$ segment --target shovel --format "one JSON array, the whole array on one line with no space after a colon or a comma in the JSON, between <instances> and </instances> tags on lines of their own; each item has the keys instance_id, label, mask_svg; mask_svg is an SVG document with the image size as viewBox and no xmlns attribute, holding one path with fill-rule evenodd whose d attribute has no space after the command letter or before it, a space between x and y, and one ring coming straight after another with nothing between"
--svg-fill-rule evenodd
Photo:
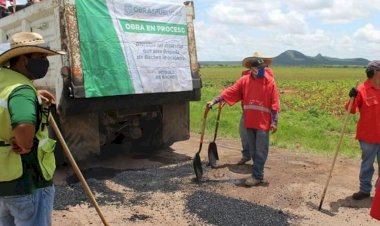
<instances>
[{"instance_id":1,"label":"shovel","mask_svg":"<svg viewBox=\"0 0 380 226\"><path fill-rule=\"evenodd\" d=\"M223 106L224 108L225 102L220 102L219 104L217 117L216 121L216 125L214 134L214 138L212 142L209 144L208 148L208 152L209 166L211 166L211 168L216 168L217 166L217 160L219 160L219 158L217 150L217 146L215 142L217 135L219 124L220 116Z\"/></svg>"},{"instance_id":2,"label":"shovel","mask_svg":"<svg viewBox=\"0 0 380 226\"><path fill-rule=\"evenodd\" d=\"M204 136L205 129L207 116L209 109L207 105L204 112L204 114L201 129L201 133L200 144L198 152L195 155L193 161L193 168L196 176L196 180L199 182L201 180L203 173L202 165L200 157L200 153L202 149L203 140Z\"/></svg>"},{"instance_id":3,"label":"shovel","mask_svg":"<svg viewBox=\"0 0 380 226\"><path fill-rule=\"evenodd\" d=\"M331 167L329 173L324 189L322 195L318 209L320 211L321 211L323 203L326 193L330 180L332 176L332 172L335 164L342 140L350 114L354 101L355 98L351 96L348 107L344 121L343 127L340 135L338 143L336 149Z\"/></svg>"}]
</instances>

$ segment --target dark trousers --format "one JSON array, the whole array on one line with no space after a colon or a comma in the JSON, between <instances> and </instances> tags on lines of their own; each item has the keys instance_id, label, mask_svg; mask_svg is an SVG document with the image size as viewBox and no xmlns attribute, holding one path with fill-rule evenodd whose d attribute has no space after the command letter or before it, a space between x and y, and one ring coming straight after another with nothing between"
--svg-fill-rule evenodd
<instances>
[{"instance_id":1,"label":"dark trousers","mask_svg":"<svg viewBox=\"0 0 380 226\"><path fill-rule=\"evenodd\" d=\"M6 8L1 8L0 11L0 18L6 17L7 16L13 13L13 6L9 6L6 10ZM21 10L30 5L32 4L26 4L24 5L16 5L16 9L15 7L16 12Z\"/></svg>"},{"instance_id":2,"label":"dark trousers","mask_svg":"<svg viewBox=\"0 0 380 226\"><path fill-rule=\"evenodd\" d=\"M0 18L2 18L8 15L8 13L6 9L1 7L0 10Z\"/></svg>"}]
</instances>

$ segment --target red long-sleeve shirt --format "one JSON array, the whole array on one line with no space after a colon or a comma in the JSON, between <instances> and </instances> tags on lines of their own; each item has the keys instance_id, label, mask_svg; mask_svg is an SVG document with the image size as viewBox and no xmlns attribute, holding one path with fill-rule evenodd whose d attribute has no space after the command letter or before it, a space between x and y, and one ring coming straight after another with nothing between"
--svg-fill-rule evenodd
<instances>
[{"instance_id":1,"label":"red long-sleeve shirt","mask_svg":"<svg viewBox=\"0 0 380 226\"><path fill-rule=\"evenodd\" d=\"M243 76L231 86L226 89L222 92L221 96L230 106L241 100L242 100L242 103L244 111L244 123L246 128L251 128L263 130L269 130L271 122L271 111L273 110L279 112L280 110L280 105L278 91L274 79L266 73L263 78L254 78L251 76Z\"/></svg>"},{"instance_id":2,"label":"red long-sleeve shirt","mask_svg":"<svg viewBox=\"0 0 380 226\"><path fill-rule=\"evenodd\" d=\"M16 3L16 0L0 0L0 7L6 9L7 8L6 5L6 1L13 2L11 3Z\"/></svg>"},{"instance_id":3,"label":"red long-sleeve shirt","mask_svg":"<svg viewBox=\"0 0 380 226\"><path fill-rule=\"evenodd\" d=\"M356 135L356 139L361 140L368 143L373 143L380 144L380 89L376 89L372 84L370 80L368 80L361 84L357 87L358 93L353 104L351 111L354 114L359 111L360 113L360 117L357 126ZM348 107L349 101L346 104L346 110Z\"/></svg>"}]
</instances>

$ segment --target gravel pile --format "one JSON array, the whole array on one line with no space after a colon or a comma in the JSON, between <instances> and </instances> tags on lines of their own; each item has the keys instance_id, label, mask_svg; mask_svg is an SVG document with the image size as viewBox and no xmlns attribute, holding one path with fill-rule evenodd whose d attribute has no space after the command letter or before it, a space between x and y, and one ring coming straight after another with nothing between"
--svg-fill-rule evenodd
<instances>
[{"instance_id":1,"label":"gravel pile","mask_svg":"<svg viewBox=\"0 0 380 226\"><path fill-rule=\"evenodd\" d=\"M191 179L195 177L191 162L177 164L173 166L139 171L115 171L114 169L96 168L82 172L86 179L100 206L108 205L125 206L132 206L137 205L146 206L151 196L155 192L167 193L170 197L173 193L180 192L185 193L183 203L178 202L178 200L171 200L174 206L185 205L185 210L182 214L189 218L189 222L200 221L197 225L204 224L233 226L234 225L258 225L262 226L269 225L273 226L280 225L288 225L291 216L280 211L264 206L257 205L253 203L220 195L210 191L216 186L231 186L232 190L234 185L230 183L209 183L205 182L200 184L195 183ZM69 186L56 186L55 206L55 210L64 210L79 204L90 204L82 186L73 176L67 180L71 183ZM129 190L133 190L136 196L126 199L124 193L119 192L109 189L105 183L107 180L124 187ZM149 219L150 216L135 215L130 219L131 221ZM162 208L162 211L171 211L170 209ZM207 172L208 168L204 167L205 175Z\"/></svg>"},{"instance_id":2,"label":"gravel pile","mask_svg":"<svg viewBox=\"0 0 380 226\"><path fill-rule=\"evenodd\" d=\"M56 190L55 200L54 205L54 210L67 210L70 206L74 206L80 204L90 204L89 200L82 185L80 183L76 183L69 186L55 186ZM103 181L101 181L94 179L88 179L87 182L93 194L94 194L99 205L122 205L124 202L124 195L120 193L114 191L110 189L105 185Z\"/></svg>"},{"instance_id":3,"label":"gravel pile","mask_svg":"<svg viewBox=\"0 0 380 226\"><path fill-rule=\"evenodd\" d=\"M124 204L128 201L134 204L142 203L147 198L145 192L155 192L159 191L164 192L173 192L181 190L181 180L186 177L194 175L193 170L189 163L179 164L173 167L169 167L145 170L137 171L133 170L121 171L115 171L115 169L101 168L94 168L82 171L83 176L84 176L99 205L106 204L120 205ZM70 186L60 186L56 185L56 191L54 207L55 210L61 210L68 209L68 207L80 204L89 203L88 199L82 185L77 178L75 174L66 179ZM105 184L105 180L108 180L125 187L134 190L140 194L130 200L124 200L124 194L116 192L108 188Z\"/></svg>"},{"instance_id":4,"label":"gravel pile","mask_svg":"<svg viewBox=\"0 0 380 226\"><path fill-rule=\"evenodd\" d=\"M238 225L259 225L261 226L288 225L287 220L289 217L281 211L275 210L271 208L254 204L246 201L226 197L221 195L200 190L195 192L187 198L187 208L189 212L197 214L199 218L210 224L231 226Z\"/></svg>"}]
</instances>

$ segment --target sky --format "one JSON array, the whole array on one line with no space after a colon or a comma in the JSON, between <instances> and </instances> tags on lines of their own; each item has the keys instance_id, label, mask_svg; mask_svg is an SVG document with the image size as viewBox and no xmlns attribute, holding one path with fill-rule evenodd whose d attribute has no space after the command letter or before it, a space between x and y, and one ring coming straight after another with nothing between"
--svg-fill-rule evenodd
<instances>
[{"instance_id":1,"label":"sky","mask_svg":"<svg viewBox=\"0 0 380 226\"><path fill-rule=\"evenodd\" d=\"M289 0L285 1L279 0L194 0L195 12L195 29L198 61L239 61L257 51L269 57L275 57L287 50L297 50L308 56L315 56L320 53L324 56L343 58L365 58L369 60L380 59L380 0ZM169 2L183 3L183 0L163 0ZM19 5L27 0L17 0Z\"/></svg>"},{"instance_id":2,"label":"sky","mask_svg":"<svg viewBox=\"0 0 380 226\"><path fill-rule=\"evenodd\" d=\"M343 58L365 58L369 60L380 59L380 0L285 0L194 0L195 12L195 27L198 58L200 61L213 60L217 61L230 60L241 60L257 51L267 56L274 57L287 50L297 50L308 56L315 56L320 53L324 56ZM176 0L169 0L173 2L183 2Z\"/></svg>"}]
</instances>

